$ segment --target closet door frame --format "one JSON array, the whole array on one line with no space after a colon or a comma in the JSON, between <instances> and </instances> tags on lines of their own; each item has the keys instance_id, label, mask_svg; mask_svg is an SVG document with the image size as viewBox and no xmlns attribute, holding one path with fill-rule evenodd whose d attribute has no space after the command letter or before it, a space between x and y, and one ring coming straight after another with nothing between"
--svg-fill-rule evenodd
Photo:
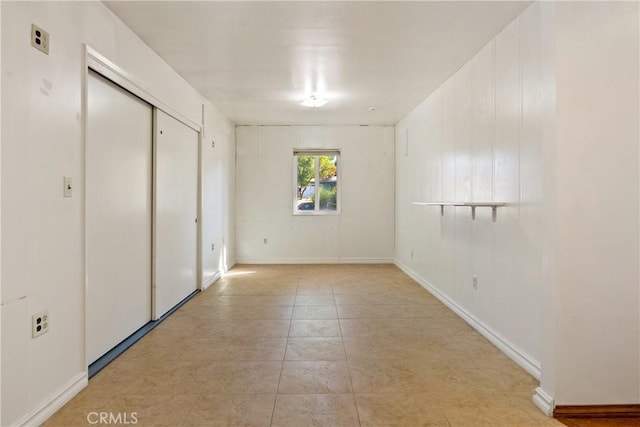
<instances>
[{"instance_id":1,"label":"closet door frame","mask_svg":"<svg viewBox=\"0 0 640 427\"><path fill-rule=\"evenodd\" d=\"M87 336L87 309L88 305L87 296L88 289L87 266L87 243L86 220L87 216L86 193L87 135L88 105L88 91L89 69L124 89L151 105L153 109L161 110L198 133L198 158L196 163L198 180L197 185L196 270L196 290L202 290L202 250L201 245L202 225L202 182L201 184L202 174L201 168L202 160L203 127L182 114L163 101L146 88L140 79L126 71L85 43L83 47L84 51L82 79L82 160L82 175L83 187L82 191L83 207L82 215L83 231L83 243L82 254L83 258L84 296L84 311L83 326L84 342L83 351L84 369L88 371ZM156 298L155 293L155 233L154 212L152 212L152 230L150 243L152 256L151 263L152 321L158 320L155 316L156 311L155 302ZM156 184L152 182L152 193ZM151 199L154 205L155 200Z\"/></svg>"}]
</instances>

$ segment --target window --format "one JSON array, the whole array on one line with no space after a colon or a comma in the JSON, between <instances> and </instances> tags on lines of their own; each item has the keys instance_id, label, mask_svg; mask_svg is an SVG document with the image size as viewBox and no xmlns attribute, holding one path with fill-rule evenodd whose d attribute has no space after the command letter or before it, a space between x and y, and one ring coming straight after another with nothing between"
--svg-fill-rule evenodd
<instances>
[{"instance_id":1,"label":"window","mask_svg":"<svg viewBox=\"0 0 640 427\"><path fill-rule=\"evenodd\" d=\"M332 149L330 150L294 150L294 214L298 215L329 214L336 214L340 212L338 174L340 151Z\"/></svg>"}]
</instances>

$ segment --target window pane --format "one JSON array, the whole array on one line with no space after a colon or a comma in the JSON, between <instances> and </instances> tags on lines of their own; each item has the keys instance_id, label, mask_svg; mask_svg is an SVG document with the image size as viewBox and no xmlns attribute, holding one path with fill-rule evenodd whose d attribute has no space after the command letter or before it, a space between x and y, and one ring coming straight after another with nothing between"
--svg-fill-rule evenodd
<instances>
[{"instance_id":1,"label":"window pane","mask_svg":"<svg viewBox=\"0 0 640 427\"><path fill-rule=\"evenodd\" d=\"M313 211L315 208L314 198L315 190L315 156L297 156L297 211Z\"/></svg>"},{"instance_id":2,"label":"window pane","mask_svg":"<svg viewBox=\"0 0 640 427\"><path fill-rule=\"evenodd\" d=\"M318 158L320 183L319 206L319 210L337 210L337 171L337 156L319 156Z\"/></svg>"}]
</instances>

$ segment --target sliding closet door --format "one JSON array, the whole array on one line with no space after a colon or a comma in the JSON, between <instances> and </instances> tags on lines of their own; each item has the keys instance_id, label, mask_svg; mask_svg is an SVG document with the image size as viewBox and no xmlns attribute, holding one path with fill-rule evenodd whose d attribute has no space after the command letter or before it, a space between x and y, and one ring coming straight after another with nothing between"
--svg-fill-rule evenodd
<instances>
[{"instance_id":1,"label":"sliding closet door","mask_svg":"<svg viewBox=\"0 0 640 427\"><path fill-rule=\"evenodd\" d=\"M150 105L91 71L88 78L88 101L86 167L87 342L87 357L90 364L151 319L151 271L152 191L152 109Z\"/></svg>"},{"instance_id":2,"label":"sliding closet door","mask_svg":"<svg viewBox=\"0 0 640 427\"><path fill-rule=\"evenodd\" d=\"M197 132L160 110L156 109L154 126L155 186L154 260L155 306L155 319L160 317L197 288L196 276L197 256L197 221L198 148L199 137Z\"/></svg>"}]
</instances>

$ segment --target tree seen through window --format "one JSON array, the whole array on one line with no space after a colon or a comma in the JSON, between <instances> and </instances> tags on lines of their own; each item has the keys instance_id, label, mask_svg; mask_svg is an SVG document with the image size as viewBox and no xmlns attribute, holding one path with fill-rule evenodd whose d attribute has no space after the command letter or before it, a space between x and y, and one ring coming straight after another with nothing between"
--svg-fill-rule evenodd
<instances>
[{"instance_id":1,"label":"tree seen through window","mask_svg":"<svg viewBox=\"0 0 640 427\"><path fill-rule=\"evenodd\" d=\"M338 211L338 164L339 152L333 152L322 155L311 153L301 153L297 155L296 188L296 201L295 212L308 211L308 213L320 211Z\"/></svg>"}]
</instances>

